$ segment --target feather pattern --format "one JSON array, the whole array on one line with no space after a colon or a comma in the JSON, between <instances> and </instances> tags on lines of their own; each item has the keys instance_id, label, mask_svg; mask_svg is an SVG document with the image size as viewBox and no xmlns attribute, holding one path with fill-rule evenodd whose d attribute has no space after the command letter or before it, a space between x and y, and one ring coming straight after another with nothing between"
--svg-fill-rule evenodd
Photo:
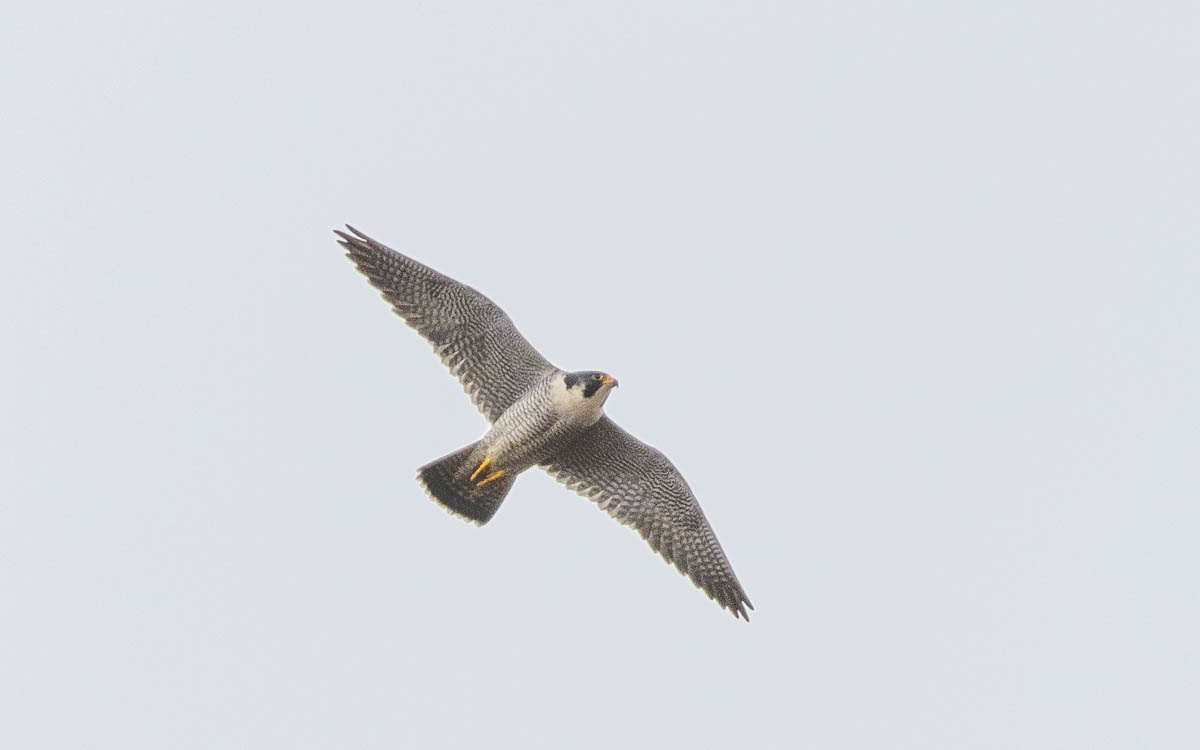
<instances>
[{"instance_id":1,"label":"feather pattern","mask_svg":"<svg viewBox=\"0 0 1200 750\"><path fill-rule=\"evenodd\" d=\"M662 453L629 434L607 417L603 418L543 464L543 468L567 487L592 500L620 522L636 529L649 545L721 606L748 620L747 608L753 608L689 486L675 467Z\"/></svg>"},{"instance_id":2,"label":"feather pattern","mask_svg":"<svg viewBox=\"0 0 1200 750\"><path fill-rule=\"evenodd\" d=\"M336 231L348 256L402 318L432 344L435 351L494 427L479 444L498 449L497 460L512 459L514 475L535 460L564 485L596 503L621 523L634 527L651 546L723 608L748 621L747 608L753 609L689 486L665 455L630 435L606 417L596 412L578 429L571 422L572 407L556 402L549 384L562 385L563 372L556 369L529 344L502 310L483 294L387 247L347 225L349 233ZM478 523L487 522L504 493L484 513L474 512L466 516Z\"/></svg>"},{"instance_id":3,"label":"feather pattern","mask_svg":"<svg viewBox=\"0 0 1200 750\"><path fill-rule=\"evenodd\" d=\"M335 231L348 256L402 318L432 344L442 361L459 380L472 400L489 421L495 422L504 411L548 372L554 369L519 332L504 311L481 293L381 244L347 225L350 233Z\"/></svg>"}]
</instances>

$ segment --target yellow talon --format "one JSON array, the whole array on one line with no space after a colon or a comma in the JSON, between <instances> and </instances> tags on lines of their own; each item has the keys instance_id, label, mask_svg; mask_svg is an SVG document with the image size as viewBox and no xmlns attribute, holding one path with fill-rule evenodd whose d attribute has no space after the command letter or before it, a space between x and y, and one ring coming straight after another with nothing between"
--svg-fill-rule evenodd
<instances>
[{"instance_id":1,"label":"yellow talon","mask_svg":"<svg viewBox=\"0 0 1200 750\"><path fill-rule=\"evenodd\" d=\"M470 481L474 481L477 475L479 475L490 462L490 458L485 458L482 462L470 477Z\"/></svg>"},{"instance_id":2,"label":"yellow talon","mask_svg":"<svg viewBox=\"0 0 1200 750\"><path fill-rule=\"evenodd\" d=\"M500 477L505 473L505 469L500 469L495 471L490 474L476 485L477 487L481 487L491 481Z\"/></svg>"}]
</instances>

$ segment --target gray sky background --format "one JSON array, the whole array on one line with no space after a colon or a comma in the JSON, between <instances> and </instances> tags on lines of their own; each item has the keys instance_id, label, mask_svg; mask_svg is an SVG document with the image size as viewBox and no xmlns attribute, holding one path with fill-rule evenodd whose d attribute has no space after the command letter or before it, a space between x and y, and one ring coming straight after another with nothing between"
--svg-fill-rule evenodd
<instances>
[{"instance_id":1,"label":"gray sky background","mask_svg":"<svg viewBox=\"0 0 1200 750\"><path fill-rule=\"evenodd\" d=\"M1 745L8 747L566 747L1057 748L1200 747L1197 428L1200 424L1199 11L1194 3L637 3L52 4L17 1L0 22L0 201L8 249L0 289L4 357L0 443ZM756 608L748 626L718 609L626 529L537 471L526 474L488 528L466 526L429 502L413 478L417 466L479 437L486 425L425 343L402 324L342 256L330 230L347 222L490 295L556 365L610 371L622 380L607 413L675 460L698 495Z\"/></svg>"}]
</instances>

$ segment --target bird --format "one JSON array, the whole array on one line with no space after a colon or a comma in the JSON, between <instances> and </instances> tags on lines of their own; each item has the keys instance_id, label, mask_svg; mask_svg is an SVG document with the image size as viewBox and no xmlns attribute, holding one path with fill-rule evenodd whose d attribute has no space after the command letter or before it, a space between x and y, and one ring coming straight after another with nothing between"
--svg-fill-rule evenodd
<instances>
[{"instance_id":1,"label":"bird","mask_svg":"<svg viewBox=\"0 0 1200 750\"><path fill-rule=\"evenodd\" d=\"M752 606L687 481L664 454L626 432L604 413L603 407L619 381L602 371L566 371L554 366L530 344L500 307L480 292L372 239L348 224L347 231L334 230L349 259L406 323L432 344L435 351L492 426L481 439L419 468L417 478L429 496L452 514L481 526L490 521L522 472L537 465L570 489L589 499L621 523L635 528L650 546L720 606L748 622Z\"/></svg>"}]
</instances>

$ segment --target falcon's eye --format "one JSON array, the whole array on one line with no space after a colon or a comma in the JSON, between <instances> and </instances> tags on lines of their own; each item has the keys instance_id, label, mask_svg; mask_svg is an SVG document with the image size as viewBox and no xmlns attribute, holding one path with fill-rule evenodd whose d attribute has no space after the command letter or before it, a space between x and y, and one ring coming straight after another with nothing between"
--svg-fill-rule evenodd
<instances>
[{"instance_id":1,"label":"falcon's eye","mask_svg":"<svg viewBox=\"0 0 1200 750\"><path fill-rule=\"evenodd\" d=\"M593 375L593 379L598 381L602 379L602 375L598 374Z\"/></svg>"}]
</instances>

